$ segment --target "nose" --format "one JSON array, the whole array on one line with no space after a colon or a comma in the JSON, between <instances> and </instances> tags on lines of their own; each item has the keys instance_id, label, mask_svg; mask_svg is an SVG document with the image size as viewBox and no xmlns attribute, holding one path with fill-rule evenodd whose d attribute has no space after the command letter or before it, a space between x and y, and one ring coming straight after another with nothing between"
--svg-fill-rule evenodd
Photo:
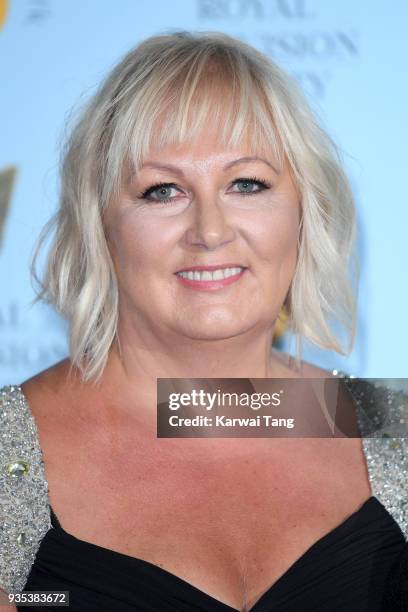
<instances>
[{"instance_id":1,"label":"nose","mask_svg":"<svg viewBox=\"0 0 408 612\"><path fill-rule=\"evenodd\" d=\"M187 232L187 241L190 246L200 246L208 249L213 250L223 244L233 240L235 233L233 227L229 224L224 210L221 204L214 195L208 196L197 198L193 207L192 221Z\"/></svg>"}]
</instances>

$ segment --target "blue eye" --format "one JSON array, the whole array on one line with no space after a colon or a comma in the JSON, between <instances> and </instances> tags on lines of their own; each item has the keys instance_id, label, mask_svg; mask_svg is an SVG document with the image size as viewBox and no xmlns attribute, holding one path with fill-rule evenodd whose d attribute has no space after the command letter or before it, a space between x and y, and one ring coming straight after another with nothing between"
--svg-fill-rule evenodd
<instances>
[{"instance_id":1,"label":"blue eye","mask_svg":"<svg viewBox=\"0 0 408 612\"><path fill-rule=\"evenodd\" d=\"M164 203L171 202L175 197L170 197L169 193L172 189L179 190L178 186L174 183L161 182L153 185L144 191L139 197L148 201L158 203ZM233 192L244 196L253 195L265 190L271 188L271 184L255 177L249 178L240 178L233 181L232 185L243 184L243 190L239 190L238 192ZM155 192L157 192L158 196L152 197ZM252 189L255 185L257 189Z\"/></svg>"},{"instance_id":2,"label":"blue eye","mask_svg":"<svg viewBox=\"0 0 408 612\"><path fill-rule=\"evenodd\" d=\"M177 186L173 183L168 183L162 182L164 183L159 183L152 186L143 192L140 197L149 201L160 202L160 203L169 201L173 198L168 197L168 194L166 198L166 191L173 189L177 189ZM157 191L160 195L165 197L152 198L151 195Z\"/></svg>"},{"instance_id":3,"label":"blue eye","mask_svg":"<svg viewBox=\"0 0 408 612\"><path fill-rule=\"evenodd\" d=\"M268 189L272 186L270 184L254 177L252 178L242 178L235 180L233 184L237 184L241 183L245 189L239 193L242 195L250 195L258 193L266 189ZM251 188L254 186L259 187L255 191Z\"/></svg>"}]
</instances>

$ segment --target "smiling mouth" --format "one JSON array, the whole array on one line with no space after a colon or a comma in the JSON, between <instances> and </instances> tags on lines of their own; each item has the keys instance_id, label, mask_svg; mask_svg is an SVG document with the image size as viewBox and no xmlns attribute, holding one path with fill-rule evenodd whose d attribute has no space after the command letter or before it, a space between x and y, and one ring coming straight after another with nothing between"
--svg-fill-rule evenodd
<instances>
[{"instance_id":1,"label":"smiling mouth","mask_svg":"<svg viewBox=\"0 0 408 612\"><path fill-rule=\"evenodd\" d=\"M238 266L236 267L232 267L220 268L212 270L204 269L206 270L189 270L177 272L176 275L186 280L202 282L221 281L227 279L231 277L236 277L240 275L243 271L248 269L244 267Z\"/></svg>"}]
</instances>

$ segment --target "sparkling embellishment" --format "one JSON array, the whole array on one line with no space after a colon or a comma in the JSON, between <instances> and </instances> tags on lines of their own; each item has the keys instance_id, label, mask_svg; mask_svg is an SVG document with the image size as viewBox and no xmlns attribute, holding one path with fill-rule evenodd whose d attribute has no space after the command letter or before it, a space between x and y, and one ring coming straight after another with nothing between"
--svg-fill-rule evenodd
<instances>
[{"instance_id":1,"label":"sparkling embellishment","mask_svg":"<svg viewBox=\"0 0 408 612\"><path fill-rule=\"evenodd\" d=\"M12 477L19 477L27 473L29 469L29 463L25 461L19 460L14 462L7 465L7 470L8 474Z\"/></svg>"},{"instance_id":2,"label":"sparkling embellishment","mask_svg":"<svg viewBox=\"0 0 408 612\"><path fill-rule=\"evenodd\" d=\"M41 542L48 530L52 527L50 516L48 493L48 484L45 477L44 464L35 420L20 387L10 385L0 389L0 587L7 592L23 590Z\"/></svg>"},{"instance_id":3,"label":"sparkling embellishment","mask_svg":"<svg viewBox=\"0 0 408 612\"><path fill-rule=\"evenodd\" d=\"M337 376L345 379L345 383L351 394L356 405L358 422L362 438L362 444L365 455L372 493L385 507L400 527L407 541L408 539L408 437L395 438L392 434L393 424L398 423L397 415L408 415L408 395L404 392L391 389L377 379L365 380L350 376L340 371Z\"/></svg>"},{"instance_id":4,"label":"sparkling embellishment","mask_svg":"<svg viewBox=\"0 0 408 612\"><path fill-rule=\"evenodd\" d=\"M390 441L389 447L394 450L397 449L401 448L401 443L397 440L394 440Z\"/></svg>"}]
</instances>

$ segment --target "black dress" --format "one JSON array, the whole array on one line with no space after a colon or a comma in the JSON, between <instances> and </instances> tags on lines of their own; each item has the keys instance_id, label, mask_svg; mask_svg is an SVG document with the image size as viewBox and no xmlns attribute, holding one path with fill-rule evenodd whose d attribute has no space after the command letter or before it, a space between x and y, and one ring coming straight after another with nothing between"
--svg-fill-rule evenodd
<instances>
[{"instance_id":1,"label":"black dress","mask_svg":"<svg viewBox=\"0 0 408 612\"><path fill-rule=\"evenodd\" d=\"M408 544L399 526L379 500L372 495L357 511L311 546L261 597L249 612L373 612L380 611L399 612L408 611ZM169 612L236 612L235 608L225 604L179 577L149 562L83 541L64 531L51 508L52 527L42 540L24 590L70 591L70 612L120 612L146 611ZM43 608L23 606L17 610L53 610L57 608L47 606Z\"/></svg>"}]
</instances>

